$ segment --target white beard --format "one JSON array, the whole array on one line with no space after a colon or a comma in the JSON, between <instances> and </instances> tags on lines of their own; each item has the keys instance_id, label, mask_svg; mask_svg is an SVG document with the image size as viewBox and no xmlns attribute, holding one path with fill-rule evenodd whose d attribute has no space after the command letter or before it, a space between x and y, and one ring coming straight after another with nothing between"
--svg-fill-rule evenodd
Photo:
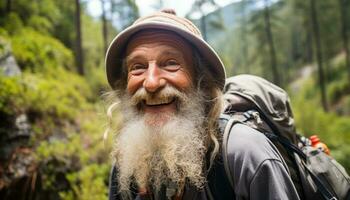
<instances>
[{"instance_id":1,"label":"white beard","mask_svg":"<svg viewBox=\"0 0 350 200\"><path fill-rule=\"evenodd\" d=\"M178 112L170 116L165 116L170 119L160 126L152 126L145 122L150 117L156 118L158 117L162 118L161 114L152 116L148 116L141 113L136 109L136 105L131 102L130 98L123 98L121 104L124 108L122 111L124 118L123 126L116 138L113 155L116 160L116 165L118 169L118 178L120 190L125 192L129 190L132 177L139 188L152 188L157 190L169 180L179 185L187 179L190 183L199 188L203 186L205 179L203 174L206 149L205 143L206 139L204 123L204 105L201 93L193 91L186 95L179 97Z\"/></svg>"}]
</instances>

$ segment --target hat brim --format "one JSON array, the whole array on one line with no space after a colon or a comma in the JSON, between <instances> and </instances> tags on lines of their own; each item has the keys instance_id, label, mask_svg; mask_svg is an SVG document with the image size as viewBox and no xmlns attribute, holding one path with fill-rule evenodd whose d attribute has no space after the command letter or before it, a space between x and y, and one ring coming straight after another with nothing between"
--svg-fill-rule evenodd
<instances>
[{"instance_id":1,"label":"hat brim","mask_svg":"<svg viewBox=\"0 0 350 200\"><path fill-rule=\"evenodd\" d=\"M107 51L105 61L107 78L110 85L115 90L117 81L123 78L121 73L122 67L122 63L123 53L125 49L130 37L134 34L142 30L153 29L167 30L175 33L183 37L188 42L195 47L200 54L209 64L209 69L215 79L218 86L223 89L225 83L225 79L226 75L224 66L222 62L214 50L202 39L187 31L183 29L169 24L170 23L156 22L144 22L144 23L131 26L127 28L116 36L111 43Z\"/></svg>"}]
</instances>

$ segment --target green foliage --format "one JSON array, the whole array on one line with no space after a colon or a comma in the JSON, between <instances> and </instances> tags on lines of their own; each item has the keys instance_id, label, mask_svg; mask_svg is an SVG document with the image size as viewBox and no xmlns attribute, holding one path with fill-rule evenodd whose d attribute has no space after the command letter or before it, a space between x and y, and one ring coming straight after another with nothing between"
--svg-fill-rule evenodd
<instances>
[{"instance_id":1,"label":"green foliage","mask_svg":"<svg viewBox=\"0 0 350 200\"><path fill-rule=\"evenodd\" d=\"M79 109L83 109L87 107L87 99L92 95L89 87L85 80L79 76L68 72L62 69L57 69L55 72L56 78L53 73L51 76L49 75L25 73L20 77L8 77L0 76L0 85L1 89L0 100L0 110L9 114L13 114L23 112L31 112L36 113L41 116L53 116L73 119L79 111Z\"/></svg>"},{"instance_id":2,"label":"green foliage","mask_svg":"<svg viewBox=\"0 0 350 200\"><path fill-rule=\"evenodd\" d=\"M349 173L350 169L349 155L350 157L350 149L347 144L350 144L350 116L340 116L335 113L326 113L321 109L319 93L314 89L317 88L317 83L313 79L309 78L302 83L303 88L291 94L294 113L297 127L299 132L306 136L310 136L314 134L317 134L323 142L327 144L331 151L331 155L339 161ZM345 80L339 79L337 81L333 81L331 85L341 84ZM349 99L350 95L349 95L344 98ZM348 105L344 108L349 108Z\"/></svg>"},{"instance_id":3,"label":"green foliage","mask_svg":"<svg viewBox=\"0 0 350 200\"><path fill-rule=\"evenodd\" d=\"M103 45L102 34L102 23L94 20L91 16L83 15L83 21L82 19L83 26L83 30L82 28L83 34L83 46L85 62L85 68L86 76L89 80L88 83L91 87L94 93L98 94L106 87L106 83L104 65L104 58L105 54ZM112 39L115 34L116 36L116 31L112 28L110 23L106 23L109 27L108 36L108 44ZM95 95L95 100L99 99L99 95Z\"/></svg>"},{"instance_id":4,"label":"green foliage","mask_svg":"<svg viewBox=\"0 0 350 200\"><path fill-rule=\"evenodd\" d=\"M94 67L87 70L86 76L89 77L89 81L87 82L95 95L92 98L93 101L97 101L101 99L101 95L103 91L107 91L109 89L107 89L108 87L106 83L106 76L105 71L103 67Z\"/></svg>"},{"instance_id":5,"label":"green foliage","mask_svg":"<svg viewBox=\"0 0 350 200\"><path fill-rule=\"evenodd\" d=\"M1 19L0 17L0 24L3 24L3 28L8 31L8 32L12 34L16 32L21 30L23 28L23 24L17 13L10 13L10 14L3 18Z\"/></svg>"},{"instance_id":6,"label":"green foliage","mask_svg":"<svg viewBox=\"0 0 350 200\"><path fill-rule=\"evenodd\" d=\"M60 10L59 10L56 2L51 0L37 0L30 3L27 2L29 1L23 0L17 0L15 1L11 1L11 11L12 13L16 13L18 15L19 19L23 24L27 26L31 24L32 18L31 20L32 17L36 18L38 17L45 18L50 23L44 23L47 25L51 26L59 21L57 21L57 20L60 15ZM0 22L1 27L4 23L8 23L10 24L13 22L5 20ZM0 4L0 8L1 10L5 10L5 4ZM41 21L43 20L42 18Z\"/></svg>"},{"instance_id":7,"label":"green foliage","mask_svg":"<svg viewBox=\"0 0 350 200\"><path fill-rule=\"evenodd\" d=\"M12 37L12 44L13 52L18 63L22 69L29 69L36 72L42 72L51 70L52 68L63 67L67 69L72 69L73 65L73 57L72 52L68 49L60 42L56 39L49 36L45 36L34 30L30 28L24 28L20 32Z\"/></svg>"},{"instance_id":8,"label":"green foliage","mask_svg":"<svg viewBox=\"0 0 350 200\"><path fill-rule=\"evenodd\" d=\"M110 149L106 149L103 144L101 135L102 131L102 121L96 114L96 110L94 109L89 111L85 111L79 114L76 118L79 122L81 130L77 133L74 127L70 126L61 126L55 128L60 128L63 134L59 137L52 135L50 140L42 141L36 149L36 154L39 160L44 163L48 163L45 167L45 172L43 182L47 190L55 190L55 182L57 182L57 173L61 173L63 172L66 179L69 183L70 187L62 191L57 191L62 199L80 199L84 200L89 199L107 199L107 189L106 184L110 165L107 161L109 157L107 156ZM56 163L54 168L51 163Z\"/></svg>"},{"instance_id":9,"label":"green foliage","mask_svg":"<svg viewBox=\"0 0 350 200\"><path fill-rule=\"evenodd\" d=\"M50 193L50 197L65 199L106 199L109 167L110 140L105 148L102 138L104 120L98 114L104 111L97 103L100 93L106 85L104 68L104 54L102 36L102 23L86 14L85 7L82 5L83 45L86 76L83 77L75 73L74 52L73 48L76 35L74 19L75 15L75 4L68 0L57 1L47 0L39 0L29 3L25 0L11 1L11 12L0 12L0 54L12 53L22 70L21 76L13 77L6 77L0 71L0 118L6 118L11 119L22 113L27 115L33 133L27 145L33 149L38 164L37 173L40 174L38 180L42 186L43 194ZM108 22L109 40L117 33L110 22ZM0 2L0 11L6 11L6 2ZM47 199L46 195L40 196L35 198L42 199Z\"/></svg>"},{"instance_id":10,"label":"green foliage","mask_svg":"<svg viewBox=\"0 0 350 200\"><path fill-rule=\"evenodd\" d=\"M350 85L348 77L348 73L343 73L348 71L348 69L346 69L345 62L345 55L343 54L339 54L339 55L332 59L329 64L330 65L330 69L327 77L328 83L328 99L330 99L332 105L336 105L340 103L342 106L342 101L346 101L345 97L346 99L346 95L350 95ZM344 107L344 109L348 108L349 107ZM350 112L343 112L346 113L350 113Z\"/></svg>"},{"instance_id":11,"label":"green foliage","mask_svg":"<svg viewBox=\"0 0 350 200\"><path fill-rule=\"evenodd\" d=\"M33 28L39 32L46 34L52 31L52 25L48 19L44 17L38 16L34 15L36 16L31 16L28 22L28 26L32 27Z\"/></svg>"},{"instance_id":12,"label":"green foliage","mask_svg":"<svg viewBox=\"0 0 350 200\"><path fill-rule=\"evenodd\" d=\"M26 77L25 81L28 85L32 84L32 90L37 92L33 96L33 101L32 108L42 113L48 112L46 113L55 115L59 117L66 117L71 118L75 117L79 109L84 109L87 105L87 99L91 96L90 89L84 79L77 75L73 74L61 69L56 71L56 77L52 77L48 76L45 79L44 76L30 76ZM71 109L75 107L76 109Z\"/></svg>"},{"instance_id":13,"label":"green foliage","mask_svg":"<svg viewBox=\"0 0 350 200\"><path fill-rule=\"evenodd\" d=\"M306 136L310 136L314 134L317 134L323 142L327 144L331 151L331 155L341 163L349 173L350 169L350 164L349 159L350 153L350 149L347 144L350 144L350 117L340 117L333 113L326 113L322 111L321 106L317 106L317 103L314 101L309 101L293 99L294 104L293 105L295 115L296 123L298 130Z\"/></svg>"},{"instance_id":14,"label":"green foliage","mask_svg":"<svg viewBox=\"0 0 350 200\"><path fill-rule=\"evenodd\" d=\"M26 103L25 99L23 99L24 88L22 86L19 78L17 77L5 77L0 74L0 111L1 111L10 115L16 113L20 112L20 110L24 107L25 107Z\"/></svg>"},{"instance_id":15,"label":"green foliage","mask_svg":"<svg viewBox=\"0 0 350 200\"><path fill-rule=\"evenodd\" d=\"M108 177L109 168L110 166L106 164L102 165L93 164L83 168L82 170L76 173L67 174L67 178L71 184L73 189L72 191L65 192L61 192L60 195L63 200L100 200L107 199L107 188L104 182L104 177Z\"/></svg>"}]
</instances>

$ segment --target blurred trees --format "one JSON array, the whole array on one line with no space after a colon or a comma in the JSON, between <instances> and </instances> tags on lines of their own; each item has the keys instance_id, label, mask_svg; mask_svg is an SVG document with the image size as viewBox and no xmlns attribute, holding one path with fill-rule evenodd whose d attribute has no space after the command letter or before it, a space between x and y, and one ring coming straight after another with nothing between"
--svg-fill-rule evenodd
<instances>
[{"instance_id":1,"label":"blurred trees","mask_svg":"<svg viewBox=\"0 0 350 200\"><path fill-rule=\"evenodd\" d=\"M76 57L76 61L78 73L81 75L84 75L83 58L82 46L82 42L81 23L81 12L80 0L75 0L75 22L76 36L75 41L76 47L75 45Z\"/></svg>"},{"instance_id":2,"label":"blurred trees","mask_svg":"<svg viewBox=\"0 0 350 200\"><path fill-rule=\"evenodd\" d=\"M350 16L340 10L346 11L350 10L349 2L344 1L316 0L318 1L289 0L272 1L264 0L246 0L236 3L236 11L240 12L241 20L235 20L236 25L232 28L227 30L225 36L217 40L212 43L219 51L225 62L226 66L229 66L228 72L232 72L231 67L232 65L234 73L238 73L247 72L247 67L250 73L261 75L274 82L283 86L287 86L289 82L299 76L298 74L301 68L305 65L316 63L319 82L321 104L327 111L327 99L330 96L327 85L332 76L331 61L335 56L343 52L346 58L347 36L348 26L344 26L344 22L348 21Z\"/></svg>"},{"instance_id":3,"label":"blurred trees","mask_svg":"<svg viewBox=\"0 0 350 200\"><path fill-rule=\"evenodd\" d=\"M242 0L241 3L240 10L241 12L240 17L241 31L238 33L241 35L242 47L242 62L246 69L245 71L246 73L250 73L250 70L248 60L248 50L247 31L247 0Z\"/></svg>"},{"instance_id":4,"label":"blurred trees","mask_svg":"<svg viewBox=\"0 0 350 200\"><path fill-rule=\"evenodd\" d=\"M187 18L191 18L191 15L195 14L199 14L199 27L203 37L203 39L207 41L208 37L207 35L210 28L213 28L217 30L222 30L225 28L224 27L220 12L216 12L215 16L211 20L207 20L207 15L209 14L205 11L210 7L218 10L219 6L215 1L216 0L195 0L190 10L187 14Z\"/></svg>"},{"instance_id":5,"label":"blurred trees","mask_svg":"<svg viewBox=\"0 0 350 200\"><path fill-rule=\"evenodd\" d=\"M108 148L104 147L101 135L103 131L103 119L99 118L102 109L99 100L100 91L106 88L103 66L105 53L102 32L102 21L95 19L86 12L86 1L77 1L64 0L60 1L44 0L37 0L29 3L25 0L0 1L0 4L0 141L0 199L107 199L107 188L106 183L108 178L109 166ZM21 70L21 75L8 76L2 72L2 60L9 55L13 55ZM109 38L115 35L117 31L109 18L105 24L108 29ZM75 58L80 61L74 62Z\"/></svg>"},{"instance_id":6,"label":"blurred trees","mask_svg":"<svg viewBox=\"0 0 350 200\"><path fill-rule=\"evenodd\" d=\"M268 0L260 1L264 8L259 12L255 12L250 14L250 16L243 16L248 19L246 24L240 26L241 32L245 32L245 38L250 37L254 42L250 43L250 46L253 46L250 53L251 54L250 59L255 58L249 62L249 59L246 63L255 63L259 65L266 66L264 70L262 70L262 74L267 77L271 77L272 82L278 85L282 85L282 74L279 73L285 71L280 69L278 57L276 49L276 40L275 35L279 35L277 31L278 31L280 24L280 20L278 15L276 15L277 11L280 7L280 5L276 5L273 7L270 5L274 5ZM246 6L257 2L251 1L245 1L240 3ZM248 31L244 29L247 29L244 27L248 27ZM245 65L244 68L248 68ZM249 66L250 69L253 66ZM245 48L243 44L243 49Z\"/></svg>"},{"instance_id":7,"label":"blurred trees","mask_svg":"<svg viewBox=\"0 0 350 200\"><path fill-rule=\"evenodd\" d=\"M341 29L342 37L343 47L345 54L346 67L347 67L349 75L349 83L350 81L350 54L348 40L348 22L349 24L348 17L348 10L345 8L349 7L348 4L349 4L349 0L339 0L339 3L341 18L340 17L341 23Z\"/></svg>"},{"instance_id":8,"label":"blurred trees","mask_svg":"<svg viewBox=\"0 0 350 200\"><path fill-rule=\"evenodd\" d=\"M314 0L310 0L310 11L312 27L315 44L316 52L317 64L318 68L319 82L321 94L321 100L323 108L326 112L328 109L328 107L326 95L325 81L323 67L323 63L322 48L320 34L319 26L318 15L316 8L316 3Z\"/></svg>"},{"instance_id":9,"label":"blurred trees","mask_svg":"<svg viewBox=\"0 0 350 200\"><path fill-rule=\"evenodd\" d=\"M272 70L273 78L273 82L277 85L281 85L280 77L278 72L276 60L276 54L274 42L271 28L270 17L270 11L269 7L270 1L268 0L264 0L264 23L267 41L268 47L269 47L270 61L270 65Z\"/></svg>"},{"instance_id":10,"label":"blurred trees","mask_svg":"<svg viewBox=\"0 0 350 200\"><path fill-rule=\"evenodd\" d=\"M289 90L294 108L296 119L296 124L299 131L307 136L317 134L332 147L334 157L340 160L349 172L350 164L346 158L350 156L350 150L347 146L350 139L350 127L344 124L350 124L350 86L348 69L348 36L350 27L348 26L350 5L348 0L340 0L336 1L328 0L281 0L277 1L269 0L245 0L221 9L222 14L236 17L235 12L241 16L226 31L223 37L215 40L208 38L219 53L225 64L230 75L249 72L266 78L278 84L276 77L281 81L279 85Z\"/></svg>"},{"instance_id":11,"label":"blurred trees","mask_svg":"<svg viewBox=\"0 0 350 200\"><path fill-rule=\"evenodd\" d=\"M108 45L108 35L107 22L106 15L105 0L101 0L102 16L101 14L102 26L103 39L104 53L108 52L107 51Z\"/></svg>"},{"instance_id":12,"label":"blurred trees","mask_svg":"<svg viewBox=\"0 0 350 200\"><path fill-rule=\"evenodd\" d=\"M118 27L120 27L120 29L123 29L130 25L133 22L139 17L139 11L135 0L111 0L111 16L112 14L111 20L114 21L118 22Z\"/></svg>"}]
</instances>

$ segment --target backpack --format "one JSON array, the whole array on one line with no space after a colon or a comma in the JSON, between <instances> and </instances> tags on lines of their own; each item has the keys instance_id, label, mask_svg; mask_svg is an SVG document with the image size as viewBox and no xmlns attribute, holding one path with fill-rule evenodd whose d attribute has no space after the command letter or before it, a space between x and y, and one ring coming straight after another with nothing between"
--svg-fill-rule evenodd
<instances>
[{"instance_id":1,"label":"backpack","mask_svg":"<svg viewBox=\"0 0 350 200\"><path fill-rule=\"evenodd\" d=\"M350 179L344 168L334 159L326 154L321 149L317 149L310 146L306 138L297 134L295 128L293 115L290 104L288 95L284 90L262 78L251 75L239 75L227 79L224 89L224 100L225 102L224 113L220 115L219 124L223 138L222 147L222 158L226 176L233 191L233 180L228 166L227 149L227 140L233 126L238 123L244 124L260 132L273 142L282 156L290 172L291 178L301 199L325 199L329 200L342 199L350 200Z\"/></svg>"}]
</instances>

